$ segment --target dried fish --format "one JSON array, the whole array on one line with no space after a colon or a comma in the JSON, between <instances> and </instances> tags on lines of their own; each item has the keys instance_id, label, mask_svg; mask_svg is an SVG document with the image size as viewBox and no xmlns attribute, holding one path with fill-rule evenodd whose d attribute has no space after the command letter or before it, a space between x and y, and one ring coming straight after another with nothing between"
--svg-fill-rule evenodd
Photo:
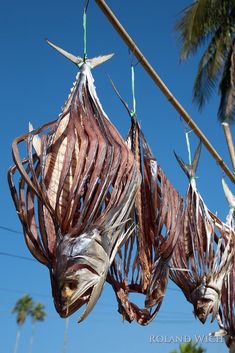
<instances>
[{"instance_id":1,"label":"dried fish","mask_svg":"<svg viewBox=\"0 0 235 353\"><path fill-rule=\"evenodd\" d=\"M221 301L221 306L219 320L219 325L222 331L222 334L220 333L224 337L226 344L229 348L229 353L235 353L235 255L233 258L232 267L230 271L225 278L223 283ZM218 337L218 332L217 335Z\"/></svg>"},{"instance_id":2,"label":"dried fish","mask_svg":"<svg viewBox=\"0 0 235 353\"><path fill-rule=\"evenodd\" d=\"M171 184L159 166L151 151L138 123L136 116L128 107L115 88L116 92L122 101L131 117L131 127L128 138L128 142L132 150L140 172L142 176L142 183L138 186L137 191L134 208L132 212L131 222L135 223L135 231L129 238L118 252L112 265L107 279L114 289L119 307L119 311L123 316L123 318L130 322L135 320L142 325L146 325L154 318L161 306L165 293L168 280L169 270L169 262L173 252L179 233L183 208L183 200ZM143 294L145 298L145 305L143 309L133 302L130 301L130 293L134 294Z\"/></svg>"},{"instance_id":3,"label":"dried fish","mask_svg":"<svg viewBox=\"0 0 235 353\"><path fill-rule=\"evenodd\" d=\"M58 119L47 124L38 129L33 130L15 139L12 146L14 166L10 168L8 175L11 192L19 218L23 226L26 244L34 257L49 268L55 308L62 317L68 317L84 304L88 305L78 321L83 320L89 313L100 296L108 270L119 248L131 234L132 226L126 227L140 178L132 152L105 114L96 93L92 75L90 70L108 59L113 55L85 60L69 53L48 41L50 45L77 65L79 70L75 83ZM27 158L21 159L19 150L26 149ZM18 179L19 189L15 185L14 178Z\"/></svg>"},{"instance_id":4,"label":"dried fish","mask_svg":"<svg viewBox=\"0 0 235 353\"><path fill-rule=\"evenodd\" d=\"M230 353L235 353L235 256L233 256L232 266L229 273L226 276L223 283L220 309L217 318L220 330L212 334L215 336L223 336ZM234 229L235 229L235 214L234 212L235 200L234 196L230 190L228 186L224 180L222 182L223 188L230 208L229 213L226 220L226 224Z\"/></svg>"},{"instance_id":5,"label":"dried fish","mask_svg":"<svg viewBox=\"0 0 235 353\"><path fill-rule=\"evenodd\" d=\"M195 174L199 159L201 148L201 142L196 151L195 156L191 165L187 165L176 155L178 162L188 177L190 181L187 194L181 233L172 258L172 266L187 271L171 270L171 278L182 290L187 300L193 304L195 314L203 324L211 313L213 321L218 312L220 303L222 286L224 278L230 269L232 259L234 252L234 232L231 227L221 222L206 206L196 187Z\"/></svg>"}]
</instances>

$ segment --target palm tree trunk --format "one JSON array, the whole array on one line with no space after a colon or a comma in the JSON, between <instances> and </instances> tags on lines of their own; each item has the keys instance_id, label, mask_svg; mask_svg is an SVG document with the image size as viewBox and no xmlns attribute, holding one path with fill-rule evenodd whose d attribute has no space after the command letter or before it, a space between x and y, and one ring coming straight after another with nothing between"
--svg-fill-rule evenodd
<instances>
[{"instance_id":1,"label":"palm tree trunk","mask_svg":"<svg viewBox=\"0 0 235 353\"><path fill-rule=\"evenodd\" d=\"M14 353L17 353L19 344L20 336L20 328L19 326L16 334L16 337L14 349Z\"/></svg>"},{"instance_id":2,"label":"palm tree trunk","mask_svg":"<svg viewBox=\"0 0 235 353\"><path fill-rule=\"evenodd\" d=\"M32 323L31 334L30 338L29 347L29 351L27 352L32 353L33 344L34 340L35 328L35 323L33 320Z\"/></svg>"},{"instance_id":3,"label":"palm tree trunk","mask_svg":"<svg viewBox=\"0 0 235 353\"><path fill-rule=\"evenodd\" d=\"M235 169L235 151L232 137L229 124L223 121L222 126L224 130L225 135L228 148L232 164L233 168L234 171Z\"/></svg>"},{"instance_id":4,"label":"palm tree trunk","mask_svg":"<svg viewBox=\"0 0 235 353\"><path fill-rule=\"evenodd\" d=\"M66 353L67 351L68 335L69 319L70 318L66 318L65 321L64 336L64 340L63 349L62 353Z\"/></svg>"}]
</instances>

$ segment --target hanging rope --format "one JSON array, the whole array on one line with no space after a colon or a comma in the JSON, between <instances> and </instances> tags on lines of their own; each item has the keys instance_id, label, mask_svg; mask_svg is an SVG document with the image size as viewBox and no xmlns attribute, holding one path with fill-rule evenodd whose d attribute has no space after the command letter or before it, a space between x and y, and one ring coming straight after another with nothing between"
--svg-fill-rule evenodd
<instances>
[{"instance_id":1,"label":"hanging rope","mask_svg":"<svg viewBox=\"0 0 235 353\"><path fill-rule=\"evenodd\" d=\"M139 61L138 60L135 64L134 62L134 58L133 53L129 50L128 50L130 58L131 72L131 80L132 98L132 110L130 111L131 117L134 117L136 114L136 107L135 90L135 65L136 67L139 63Z\"/></svg>"},{"instance_id":2,"label":"hanging rope","mask_svg":"<svg viewBox=\"0 0 235 353\"><path fill-rule=\"evenodd\" d=\"M83 15L83 23L84 39L84 48L83 61L86 62L87 56L87 11L89 3L89 0L85 0L84 10Z\"/></svg>"},{"instance_id":3,"label":"hanging rope","mask_svg":"<svg viewBox=\"0 0 235 353\"><path fill-rule=\"evenodd\" d=\"M186 140L186 144L188 153L188 162L190 166L192 162L191 149L189 137L189 135L192 131L193 133L193 129L189 130L188 126L185 122L184 120L183 122L182 116L178 117L180 118L180 122L182 123L185 135Z\"/></svg>"},{"instance_id":4,"label":"hanging rope","mask_svg":"<svg viewBox=\"0 0 235 353\"><path fill-rule=\"evenodd\" d=\"M189 165L191 166L192 162L191 149L189 137L189 134L192 130L188 131L185 131L186 142L187 146L188 156ZM198 178L195 176L191 176L190 179L191 182L192 180Z\"/></svg>"},{"instance_id":5,"label":"hanging rope","mask_svg":"<svg viewBox=\"0 0 235 353\"><path fill-rule=\"evenodd\" d=\"M131 115L133 118L136 114L136 107L135 90L135 75L134 66L132 63L131 68L131 79L132 95L132 106Z\"/></svg>"},{"instance_id":6,"label":"hanging rope","mask_svg":"<svg viewBox=\"0 0 235 353\"><path fill-rule=\"evenodd\" d=\"M189 165L191 165L192 161L191 154L191 150L189 138L189 133L192 131L188 131L186 132L185 133L186 141L188 153L188 157Z\"/></svg>"}]
</instances>

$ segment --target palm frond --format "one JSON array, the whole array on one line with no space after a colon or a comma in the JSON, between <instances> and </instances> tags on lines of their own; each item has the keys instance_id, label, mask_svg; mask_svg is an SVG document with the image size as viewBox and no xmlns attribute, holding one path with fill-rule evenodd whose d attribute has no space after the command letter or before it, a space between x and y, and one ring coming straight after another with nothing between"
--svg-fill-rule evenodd
<instances>
[{"instance_id":1,"label":"palm frond","mask_svg":"<svg viewBox=\"0 0 235 353\"><path fill-rule=\"evenodd\" d=\"M181 60L186 59L191 54L195 54L198 48L202 45L219 29L223 30L226 27L229 33L232 33L232 29L228 29L228 25L233 25L235 13L235 5L234 1L224 0L225 1L215 0L198 0L182 11L181 16L176 23L175 30L178 32L180 41L182 45L181 50Z\"/></svg>"},{"instance_id":2,"label":"palm frond","mask_svg":"<svg viewBox=\"0 0 235 353\"><path fill-rule=\"evenodd\" d=\"M193 93L193 99L198 105L200 110L205 103L210 97L212 93L221 74L226 58L226 50L227 44L229 45L230 38L226 30L222 31L218 29L213 37L210 42L201 59L199 63L198 68L197 74L194 82Z\"/></svg>"},{"instance_id":3,"label":"palm frond","mask_svg":"<svg viewBox=\"0 0 235 353\"><path fill-rule=\"evenodd\" d=\"M190 54L194 54L197 50L200 45L204 44L208 37L211 33L211 28L213 25L211 22L211 16L209 16L209 9L212 11L211 0L200 0L193 2L193 4L183 10L179 19L176 24L175 29L179 34L179 39L182 44L180 55L181 60L185 60Z\"/></svg>"}]
</instances>

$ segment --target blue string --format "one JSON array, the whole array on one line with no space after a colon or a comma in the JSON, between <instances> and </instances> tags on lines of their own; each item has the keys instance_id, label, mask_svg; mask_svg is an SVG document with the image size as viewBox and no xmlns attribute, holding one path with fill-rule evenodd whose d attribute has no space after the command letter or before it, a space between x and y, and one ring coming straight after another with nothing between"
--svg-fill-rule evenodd
<instances>
[{"instance_id":1,"label":"blue string","mask_svg":"<svg viewBox=\"0 0 235 353\"><path fill-rule=\"evenodd\" d=\"M134 117L136 114L136 107L135 90L135 74L134 67L135 66L131 65L131 77L132 93L132 98L133 108L131 112L131 117Z\"/></svg>"},{"instance_id":2,"label":"blue string","mask_svg":"<svg viewBox=\"0 0 235 353\"><path fill-rule=\"evenodd\" d=\"M84 50L83 61L86 62L87 56L87 10L89 2L89 0L87 0L85 6L84 5L83 19L83 23L84 39Z\"/></svg>"}]
</instances>

